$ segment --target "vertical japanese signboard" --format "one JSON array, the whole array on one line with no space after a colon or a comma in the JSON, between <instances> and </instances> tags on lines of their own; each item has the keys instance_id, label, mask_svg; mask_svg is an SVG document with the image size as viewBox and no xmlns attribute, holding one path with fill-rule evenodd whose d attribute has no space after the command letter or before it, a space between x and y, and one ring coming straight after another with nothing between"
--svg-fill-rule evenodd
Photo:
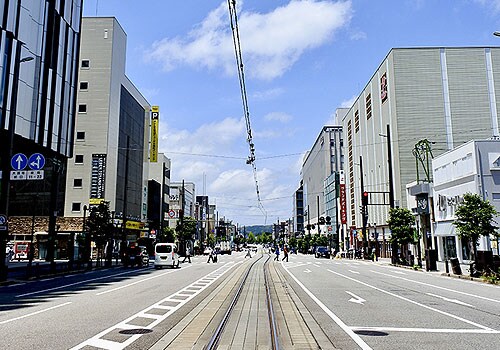
<instances>
[{"instance_id":1,"label":"vertical japanese signboard","mask_svg":"<svg viewBox=\"0 0 500 350\"><path fill-rule=\"evenodd\" d=\"M157 162L158 154L158 141L159 119L159 106L152 106L151 111L151 134L150 157L150 162Z\"/></svg>"},{"instance_id":2,"label":"vertical japanese signboard","mask_svg":"<svg viewBox=\"0 0 500 350\"><path fill-rule=\"evenodd\" d=\"M105 198L105 186L106 170L106 166L107 154L92 154L92 168L91 177L90 198L89 205L97 205L101 203Z\"/></svg>"},{"instance_id":3,"label":"vertical japanese signboard","mask_svg":"<svg viewBox=\"0 0 500 350\"><path fill-rule=\"evenodd\" d=\"M346 189L344 172L340 170L340 192L339 190L340 198L340 207L341 213L340 212L341 219L341 223L346 225L347 221L346 198Z\"/></svg>"}]
</instances>

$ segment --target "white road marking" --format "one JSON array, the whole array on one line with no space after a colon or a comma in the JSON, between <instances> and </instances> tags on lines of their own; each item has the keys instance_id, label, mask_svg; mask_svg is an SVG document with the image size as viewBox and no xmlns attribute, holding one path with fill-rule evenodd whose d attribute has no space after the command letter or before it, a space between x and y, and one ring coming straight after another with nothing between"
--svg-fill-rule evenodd
<instances>
[{"instance_id":1,"label":"white road marking","mask_svg":"<svg viewBox=\"0 0 500 350\"><path fill-rule=\"evenodd\" d=\"M46 292L48 292L61 289L68 287L86 283L95 281L103 279L110 278L126 274L129 274L133 271L128 271L115 274L85 280L60 286L36 291L22 294L14 296L17 298L26 296L31 295L40 294Z\"/></svg>"},{"instance_id":2,"label":"white road marking","mask_svg":"<svg viewBox=\"0 0 500 350\"><path fill-rule=\"evenodd\" d=\"M316 264L313 264L313 266L320 268L320 266Z\"/></svg>"},{"instance_id":3,"label":"white road marking","mask_svg":"<svg viewBox=\"0 0 500 350\"><path fill-rule=\"evenodd\" d=\"M64 306L65 306L72 303L71 302L68 302L61 304L51 307L28 314L14 318L6 320L0 322L0 324L4 324L18 320L22 319L39 314L45 312Z\"/></svg>"},{"instance_id":4,"label":"white road marking","mask_svg":"<svg viewBox=\"0 0 500 350\"><path fill-rule=\"evenodd\" d=\"M462 305L467 306L474 308L476 307L472 305L471 305L456 299L452 299L430 293L426 293L427 295L435 297L446 301Z\"/></svg>"},{"instance_id":5,"label":"white road marking","mask_svg":"<svg viewBox=\"0 0 500 350\"><path fill-rule=\"evenodd\" d=\"M352 270L347 270L354 274L360 274L360 272Z\"/></svg>"},{"instance_id":6,"label":"white road marking","mask_svg":"<svg viewBox=\"0 0 500 350\"><path fill-rule=\"evenodd\" d=\"M432 333L457 333L461 334L465 333L472 334L500 334L500 331L480 329L443 329L421 328L408 328L386 327L351 327L351 330L355 331L375 331L382 332L386 331L393 332L409 332Z\"/></svg>"},{"instance_id":7,"label":"white road marking","mask_svg":"<svg viewBox=\"0 0 500 350\"><path fill-rule=\"evenodd\" d=\"M306 273L311 273L312 271L308 269L307 269L302 272Z\"/></svg>"},{"instance_id":8,"label":"white road marking","mask_svg":"<svg viewBox=\"0 0 500 350\"><path fill-rule=\"evenodd\" d=\"M125 288L153 279L164 276L165 275L173 273L173 272L177 270L174 270L167 272L157 275L152 276L147 278L138 280L112 289L97 293L95 294L97 295L101 295L116 291ZM184 269L188 268L192 265L188 265L182 268Z\"/></svg>"},{"instance_id":9,"label":"white road marking","mask_svg":"<svg viewBox=\"0 0 500 350\"><path fill-rule=\"evenodd\" d=\"M360 281L348 276L328 269L328 271L332 273L345 278L363 285L381 292L406 301L424 308L450 317L477 327L490 331L494 331L493 329L463 318L435 308L428 306L407 298L388 291L382 289L364 282Z\"/></svg>"},{"instance_id":10,"label":"white road marking","mask_svg":"<svg viewBox=\"0 0 500 350\"><path fill-rule=\"evenodd\" d=\"M372 348L362 340L360 336L355 333L337 316L329 309L311 292L291 273L288 268L282 265L285 270L295 281L313 300L340 328L355 341L358 346L363 350L372 350Z\"/></svg>"},{"instance_id":11,"label":"white road marking","mask_svg":"<svg viewBox=\"0 0 500 350\"><path fill-rule=\"evenodd\" d=\"M404 275L405 275L407 274L401 271L393 271L393 273Z\"/></svg>"},{"instance_id":12,"label":"white road marking","mask_svg":"<svg viewBox=\"0 0 500 350\"><path fill-rule=\"evenodd\" d=\"M97 334L93 337L88 339L72 348L72 350L82 349L88 347L94 347L112 350L121 350L125 348L142 336L142 334L134 334L124 341L120 342L103 339L106 335L115 330L138 329L148 329L150 330L169 317L176 311L203 291L209 286L235 266L242 263L243 261L235 262L230 262L225 264L216 270L194 282L182 289L174 293L117 324ZM212 276L217 278L204 282L203 286L187 297L185 296L181 299L175 297L181 295L183 291L188 290L192 291L192 286L200 287L200 281ZM139 317L152 319L153 321L146 326L138 326L133 323L128 323ZM164 315L151 314L147 312L155 308L160 308L168 310ZM172 307L161 304L166 302L176 303Z\"/></svg>"},{"instance_id":13,"label":"white road marking","mask_svg":"<svg viewBox=\"0 0 500 350\"><path fill-rule=\"evenodd\" d=\"M456 293L480 299L497 303L500 303L500 299L493 299L485 297L456 290L443 287L434 285L427 283L414 280L407 278L392 275L372 270L371 271L371 272L382 275L395 278L397 279L401 279L406 281L415 283L427 286L432 287L450 292Z\"/></svg>"},{"instance_id":14,"label":"white road marking","mask_svg":"<svg viewBox=\"0 0 500 350\"><path fill-rule=\"evenodd\" d=\"M347 293L353 297L347 301L351 302L356 303L363 305L365 305L362 303L366 302L366 300L358 296L351 292L347 291L345 292Z\"/></svg>"}]
</instances>

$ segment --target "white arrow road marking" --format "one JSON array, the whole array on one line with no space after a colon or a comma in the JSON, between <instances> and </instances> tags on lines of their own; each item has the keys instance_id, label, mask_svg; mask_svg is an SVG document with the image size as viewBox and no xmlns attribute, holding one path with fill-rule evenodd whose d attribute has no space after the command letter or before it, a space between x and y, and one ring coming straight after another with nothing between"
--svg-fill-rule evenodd
<instances>
[{"instance_id":1,"label":"white arrow road marking","mask_svg":"<svg viewBox=\"0 0 500 350\"><path fill-rule=\"evenodd\" d=\"M460 305L467 306L475 308L475 306L471 305L456 299L452 299L437 295L430 293L426 293L427 295L442 299L443 300L450 302L452 302Z\"/></svg>"},{"instance_id":2,"label":"white arrow road marking","mask_svg":"<svg viewBox=\"0 0 500 350\"><path fill-rule=\"evenodd\" d=\"M308 273L313 272L311 270L307 269L303 271L305 272L303 273Z\"/></svg>"},{"instance_id":3,"label":"white arrow road marking","mask_svg":"<svg viewBox=\"0 0 500 350\"><path fill-rule=\"evenodd\" d=\"M347 291L345 292L353 297L347 301L351 302L356 303L363 305L364 305L363 303L367 301L351 292Z\"/></svg>"},{"instance_id":4,"label":"white arrow road marking","mask_svg":"<svg viewBox=\"0 0 500 350\"><path fill-rule=\"evenodd\" d=\"M350 270L349 269L350 272L356 274L360 274L358 271Z\"/></svg>"}]
</instances>

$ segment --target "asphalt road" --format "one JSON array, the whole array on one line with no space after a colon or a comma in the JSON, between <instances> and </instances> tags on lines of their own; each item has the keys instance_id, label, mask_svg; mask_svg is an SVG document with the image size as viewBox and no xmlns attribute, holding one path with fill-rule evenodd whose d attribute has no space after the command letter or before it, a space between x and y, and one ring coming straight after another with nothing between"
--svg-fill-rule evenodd
<instances>
[{"instance_id":1,"label":"asphalt road","mask_svg":"<svg viewBox=\"0 0 500 350\"><path fill-rule=\"evenodd\" d=\"M316 259L311 256L293 256L289 263L284 265L289 273L303 291L313 298L314 302L363 349L500 349L500 287L481 283L445 277L438 273L429 273L395 267L384 264L354 260L340 260Z\"/></svg>"},{"instance_id":2,"label":"asphalt road","mask_svg":"<svg viewBox=\"0 0 500 350\"><path fill-rule=\"evenodd\" d=\"M272 262L285 268L290 283L321 326L343 334L335 341L339 349L500 349L500 287L486 284L444 277L439 274L404 269L373 262L320 259L300 254L290 255L289 262ZM235 266L245 260L244 253L236 253L230 256L221 256L217 264L206 264L207 257L193 257L193 264L185 263L178 269L118 268L0 287L0 331L2 335L1 349L87 349L98 348L121 349L125 348L146 349L150 347L232 272Z\"/></svg>"}]
</instances>

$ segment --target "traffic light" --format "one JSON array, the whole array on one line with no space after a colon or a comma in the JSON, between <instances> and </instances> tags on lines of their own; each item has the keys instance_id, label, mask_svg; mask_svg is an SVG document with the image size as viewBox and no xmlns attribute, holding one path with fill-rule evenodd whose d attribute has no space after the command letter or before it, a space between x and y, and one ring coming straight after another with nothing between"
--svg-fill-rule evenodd
<instances>
[{"instance_id":1,"label":"traffic light","mask_svg":"<svg viewBox=\"0 0 500 350\"><path fill-rule=\"evenodd\" d=\"M368 199L369 193L366 191L365 190L362 194L362 204L363 206L367 206L368 204Z\"/></svg>"},{"instance_id":2,"label":"traffic light","mask_svg":"<svg viewBox=\"0 0 500 350\"><path fill-rule=\"evenodd\" d=\"M319 224L323 225L324 223L325 225L325 218L324 217L320 217L319 220Z\"/></svg>"},{"instance_id":3,"label":"traffic light","mask_svg":"<svg viewBox=\"0 0 500 350\"><path fill-rule=\"evenodd\" d=\"M328 226L331 222L331 217L330 216L326 216L325 221L326 219L326 224L328 224Z\"/></svg>"}]
</instances>

